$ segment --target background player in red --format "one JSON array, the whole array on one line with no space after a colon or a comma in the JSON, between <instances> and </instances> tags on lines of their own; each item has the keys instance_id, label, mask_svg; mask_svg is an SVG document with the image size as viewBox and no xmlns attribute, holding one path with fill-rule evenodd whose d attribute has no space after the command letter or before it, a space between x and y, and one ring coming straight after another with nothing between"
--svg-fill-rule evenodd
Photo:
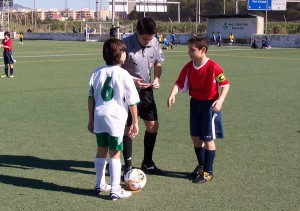
<instances>
[{"instance_id":1,"label":"background player in red","mask_svg":"<svg viewBox=\"0 0 300 211\"><path fill-rule=\"evenodd\" d=\"M221 67L213 61L206 57L206 53L208 49L208 45L205 38L194 37L188 40L188 52L192 61L188 62L182 69L176 82L171 91L167 104L169 108L175 103L175 96L179 91L184 92L188 90L191 97L190 104L190 132L198 162L198 164L195 169L191 174L194 183L211 181L213 177L213 164L216 150L215 141L216 138L223 138L223 134L221 114L222 105L229 91L229 82L224 75Z\"/></svg>"},{"instance_id":2,"label":"background player in red","mask_svg":"<svg viewBox=\"0 0 300 211\"><path fill-rule=\"evenodd\" d=\"M8 77L12 78L14 77L13 73L14 73L13 65L16 61L13 59L12 52L12 40L10 38L10 32L6 31L4 34L4 39L2 40L1 47L2 48L4 49L3 53L3 57L5 66L5 74L0 77ZM8 75L8 66L10 70L10 75Z\"/></svg>"}]
</instances>

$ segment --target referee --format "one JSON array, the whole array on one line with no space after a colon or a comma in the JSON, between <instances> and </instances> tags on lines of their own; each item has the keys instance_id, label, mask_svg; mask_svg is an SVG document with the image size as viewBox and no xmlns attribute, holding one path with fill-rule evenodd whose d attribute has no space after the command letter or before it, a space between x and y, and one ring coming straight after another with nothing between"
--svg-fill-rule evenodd
<instances>
[{"instance_id":1,"label":"referee","mask_svg":"<svg viewBox=\"0 0 300 211\"><path fill-rule=\"evenodd\" d=\"M127 52L127 59L122 67L128 71L133 78L140 97L141 103L137 105L140 118L143 119L146 129L144 136L144 158L141 165L141 169L147 174L166 175L165 171L158 168L155 164L152 158L158 130L159 126L158 119L157 110L153 94L153 90L160 87L159 81L162 71L161 63L165 60L159 43L155 37L157 30L156 22L151 17L144 17L137 22L136 33L133 34L123 39L126 44ZM125 129L123 144L124 148L123 153L125 164L124 176L132 167L132 141L127 134L131 123L131 115L129 115ZM153 66L153 79L151 83L151 72Z\"/></svg>"}]
</instances>

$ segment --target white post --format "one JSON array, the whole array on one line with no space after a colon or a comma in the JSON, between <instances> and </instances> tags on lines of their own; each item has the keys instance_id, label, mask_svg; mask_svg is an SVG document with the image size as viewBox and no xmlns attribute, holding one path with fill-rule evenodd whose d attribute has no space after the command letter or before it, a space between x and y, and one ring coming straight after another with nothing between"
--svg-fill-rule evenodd
<instances>
[{"instance_id":1,"label":"white post","mask_svg":"<svg viewBox=\"0 0 300 211\"><path fill-rule=\"evenodd\" d=\"M287 34L286 28L287 30L287 24L285 15L283 15L283 16L285 23L285 34Z\"/></svg>"},{"instance_id":2,"label":"white post","mask_svg":"<svg viewBox=\"0 0 300 211\"><path fill-rule=\"evenodd\" d=\"M268 25L267 21L267 17L268 5L268 0L266 0L266 25L265 34L269 33L268 32L268 30L267 23Z\"/></svg>"},{"instance_id":3,"label":"white post","mask_svg":"<svg viewBox=\"0 0 300 211\"><path fill-rule=\"evenodd\" d=\"M180 2L178 5L178 22L180 22Z\"/></svg>"},{"instance_id":4,"label":"white post","mask_svg":"<svg viewBox=\"0 0 300 211\"><path fill-rule=\"evenodd\" d=\"M34 1L34 27L36 33L36 11L35 4L35 0Z\"/></svg>"},{"instance_id":5,"label":"white post","mask_svg":"<svg viewBox=\"0 0 300 211\"><path fill-rule=\"evenodd\" d=\"M32 20L32 27L34 22L33 18L34 12L33 13L34 10L35 0L33 0L33 4L32 13L32 18L31 16Z\"/></svg>"},{"instance_id":6,"label":"white post","mask_svg":"<svg viewBox=\"0 0 300 211\"><path fill-rule=\"evenodd\" d=\"M99 19L99 0L96 0L96 17L98 21Z\"/></svg>"},{"instance_id":7,"label":"white post","mask_svg":"<svg viewBox=\"0 0 300 211\"><path fill-rule=\"evenodd\" d=\"M145 16L145 12L146 14L145 7L145 0L144 1L144 18Z\"/></svg>"},{"instance_id":8,"label":"white post","mask_svg":"<svg viewBox=\"0 0 300 211\"><path fill-rule=\"evenodd\" d=\"M198 0L196 0L196 15L195 28L195 32L197 35L197 31L198 19Z\"/></svg>"},{"instance_id":9,"label":"white post","mask_svg":"<svg viewBox=\"0 0 300 211\"><path fill-rule=\"evenodd\" d=\"M115 10L115 0L112 0L112 21L114 24L114 18L115 14L114 16Z\"/></svg>"},{"instance_id":10,"label":"white post","mask_svg":"<svg viewBox=\"0 0 300 211\"><path fill-rule=\"evenodd\" d=\"M201 6L201 0L199 0L198 7L198 12L199 10L198 15L199 19L198 17L199 24L201 21L201 15L200 17L201 13L201 9L200 4Z\"/></svg>"}]
</instances>

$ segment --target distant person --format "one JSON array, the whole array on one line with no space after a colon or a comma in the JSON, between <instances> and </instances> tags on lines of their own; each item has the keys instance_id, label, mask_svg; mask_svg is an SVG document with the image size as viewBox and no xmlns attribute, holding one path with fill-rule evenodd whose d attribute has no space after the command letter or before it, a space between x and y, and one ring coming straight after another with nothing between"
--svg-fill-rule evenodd
<instances>
[{"instance_id":1,"label":"distant person","mask_svg":"<svg viewBox=\"0 0 300 211\"><path fill-rule=\"evenodd\" d=\"M22 45L23 45L23 40L24 36L23 32L20 32L19 35L19 44Z\"/></svg>"},{"instance_id":2,"label":"distant person","mask_svg":"<svg viewBox=\"0 0 300 211\"><path fill-rule=\"evenodd\" d=\"M122 37L122 39L126 38L128 36L124 33L126 32L123 32Z\"/></svg>"},{"instance_id":3,"label":"distant person","mask_svg":"<svg viewBox=\"0 0 300 211\"><path fill-rule=\"evenodd\" d=\"M273 47L270 46L270 42L268 38L266 36L266 38L262 40L262 44L261 49L269 49Z\"/></svg>"},{"instance_id":4,"label":"distant person","mask_svg":"<svg viewBox=\"0 0 300 211\"><path fill-rule=\"evenodd\" d=\"M92 32L90 31L92 31L90 27L87 27L87 32L88 34Z\"/></svg>"},{"instance_id":5,"label":"distant person","mask_svg":"<svg viewBox=\"0 0 300 211\"><path fill-rule=\"evenodd\" d=\"M77 33L75 25L74 24L72 31L73 33Z\"/></svg>"},{"instance_id":6,"label":"distant person","mask_svg":"<svg viewBox=\"0 0 300 211\"><path fill-rule=\"evenodd\" d=\"M170 44L171 42L172 46L177 45L176 40L176 36L173 31L172 33L171 31L171 35Z\"/></svg>"},{"instance_id":7,"label":"distant person","mask_svg":"<svg viewBox=\"0 0 300 211\"><path fill-rule=\"evenodd\" d=\"M1 48L3 48L3 56L5 67L5 74L0 77L2 78L6 77L13 78L14 78L14 69L13 64L17 61L13 59L12 50L13 43L11 39L10 38L10 32L6 31L5 33L4 31L4 38L2 41ZM8 67L10 70L10 76L8 73Z\"/></svg>"},{"instance_id":8,"label":"distant person","mask_svg":"<svg viewBox=\"0 0 300 211\"><path fill-rule=\"evenodd\" d=\"M257 42L256 43L256 39L254 39L251 45L251 48L255 49L259 49L259 46Z\"/></svg>"},{"instance_id":9,"label":"distant person","mask_svg":"<svg viewBox=\"0 0 300 211\"><path fill-rule=\"evenodd\" d=\"M234 37L233 33L230 33L229 40L229 46L232 46L234 42L235 37Z\"/></svg>"},{"instance_id":10,"label":"distant person","mask_svg":"<svg viewBox=\"0 0 300 211\"><path fill-rule=\"evenodd\" d=\"M88 130L92 133L96 135L97 145L97 153L94 161L96 174L96 185L94 189L94 194L99 194L110 191L110 200L116 200L130 197L132 193L123 189L120 185L121 177L121 170L120 151L123 151L123 137L127 116L128 118L128 105L131 113L132 121L128 134L130 138L134 138L138 133L139 129L138 124L137 103L139 103L140 99L132 78L126 70L120 67L126 61L126 45L122 40L116 39L110 39L104 43L103 50L103 55L106 65L98 68L94 71L89 81L90 87L88 102L88 111L89 115L88 126ZM106 158L108 151L110 156L109 166L110 178L110 185L107 184L105 180Z\"/></svg>"},{"instance_id":11,"label":"distant person","mask_svg":"<svg viewBox=\"0 0 300 211\"><path fill-rule=\"evenodd\" d=\"M160 32L158 35L158 39L159 43L162 43L163 41L163 36Z\"/></svg>"},{"instance_id":12,"label":"distant person","mask_svg":"<svg viewBox=\"0 0 300 211\"><path fill-rule=\"evenodd\" d=\"M214 32L212 32L212 38L211 42L212 40L212 45L216 45L217 43L216 36Z\"/></svg>"},{"instance_id":13,"label":"distant person","mask_svg":"<svg viewBox=\"0 0 300 211\"><path fill-rule=\"evenodd\" d=\"M163 37L163 44L164 44L162 48L163 49L168 49L169 45L170 46L172 50L173 48L173 44L170 42L169 41L166 37Z\"/></svg>"},{"instance_id":14,"label":"distant person","mask_svg":"<svg viewBox=\"0 0 300 211\"><path fill-rule=\"evenodd\" d=\"M217 32L217 43L218 47L221 47L222 37L220 33L221 32Z\"/></svg>"},{"instance_id":15,"label":"distant person","mask_svg":"<svg viewBox=\"0 0 300 211\"><path fill-rule=\"evenodd\" d=\"M195 183L204 183L213 180L213 165L215 158L216 149L215 140L217 138L223 138L223 134L221 112L221 108L229 90L229 82L225 76L221 67L206 56L208 48L208 44L205 38L193 37L188 40L188 53L191 59L182 69L175 84L172 89L167 102L168 109L175 103L175 96L179 91L183 93L187 91L191 97L190 102L190 133L197 161L197 166L191 174L192 180Z\"/></svg>"},{"instance_id":16,"label":"distant person","mask_svg":"<svg viewBox=\"0 0 300 211\"><path fill-rule=\"evenodd\" d=\"M32 31L29 27L27 31L29 33L31 33Z\"/></svg>"},{"instance_id":17,"label":"distant person","mask_svg":"<svg viewBox=\"0 0 300 211\"><path fill-rule=\"evenodd\" d=\"M159 36L157 32L155 35L155 37L158 41L159 40Z\"/></svg>"},{"instance_id":18,"label":"distant person","mask_svg":"<svg viewBox=\"0 0 300 211\"><path fill-rule=\"evenodd\" d=\"M121 28L118 26L119 27L115 27L114 23L110 29L110 38L117 38L117 29Z\"/></svg>"},{"instance_id":19,"label":"distant person","mask_svg":"<svg viewBox=\"0 0 300 211\"><path fill-rule=\"evenodd\" d=\"M87 33L87 28L84 29L84 35L86 39Z\"/></svg>"}]
</instances>

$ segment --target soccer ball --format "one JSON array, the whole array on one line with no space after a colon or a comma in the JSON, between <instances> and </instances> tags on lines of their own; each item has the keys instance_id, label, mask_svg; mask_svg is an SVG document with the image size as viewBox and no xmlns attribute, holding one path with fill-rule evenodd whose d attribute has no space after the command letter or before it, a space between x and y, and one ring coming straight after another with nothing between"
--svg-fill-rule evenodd
<instances>
[{"instance_id":1,"label":"soccer ball","mask_svg":"<svg viewBox=\"0 0 300 211\"><path fill-rule=\"evenodd\" d=\"M146 176L144 172L142 170L138 169L131 169L131 170L127 172L124 178L125 182L125 183L128 188L129 189L133 191L141 190L146 184Z\"/></svg>"}]
</instances>

